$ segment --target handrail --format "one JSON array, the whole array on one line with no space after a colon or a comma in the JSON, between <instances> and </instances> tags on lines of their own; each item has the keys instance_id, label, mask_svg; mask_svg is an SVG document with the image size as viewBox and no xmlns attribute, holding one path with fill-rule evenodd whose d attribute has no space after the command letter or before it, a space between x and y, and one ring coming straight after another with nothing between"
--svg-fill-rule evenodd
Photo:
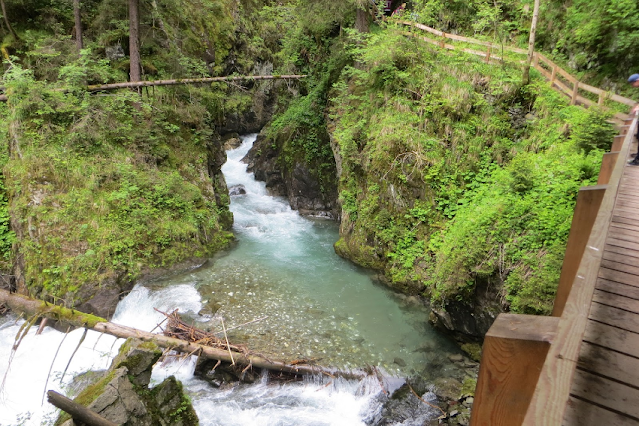
<instances>
[{"instance_id":1,"label":"handrail","mask_svg":"<svg viewBox=\"0 0 639 426\"><path fill-rule=\"evenodd\" d=\"M637 127L637 117L634 117L625 138L607 187L574 281L557 328L557 335L547 354L536 388L522 424L529 426L562 424L570 393L572 380L576 369L581 344L585 331L596 282L602 258L608 230L610 224L619 186Z\"/></svg>"},{"instance_id":2,"label":"handrail","mask_svg":"<svg viewBox=\"0 0 639 426\"><path fill-rule=\"evenodd\" d=\"M562 92L571 98L571 104L579 104L590 106L596 103L591 100L578 94L582 90L598 96L597 104L603 108L606 99L628 106L633 106L638 103L633 100L604 90L581 82L575 77L539 52L533 52L533 66L536 69L555 86ZM483 46L488 48L486 52L469 49L456 49L454 45L424 37L419 37L407 32L401 33L419 38L434 45L450 50L457 50L483 57L488 61L493 60L506 60L498 55L491 55L493 50L502 50L523 55L528 54L526 50L510 46L481 41L476 39L448 33L415 22L403 20L396 20L398 24L409 26L422 30L442 38ZM618 113L614 116L618 119L625 119L625 114ZM560 81L559 77L564 78L569 84ZM515 62L526 63L522 59ZM547 70L542 64L546 66Z\"/></svg>"}]
</instances>

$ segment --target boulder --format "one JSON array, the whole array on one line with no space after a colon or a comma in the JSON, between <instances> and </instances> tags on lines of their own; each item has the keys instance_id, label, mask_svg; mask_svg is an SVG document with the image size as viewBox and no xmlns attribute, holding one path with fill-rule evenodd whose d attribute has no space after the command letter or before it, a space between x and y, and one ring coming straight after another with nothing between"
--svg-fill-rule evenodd
<instances>
[{"instance_id":1,"label":"boulder","mask_svg":"<svg viewBox=\"0 0 639 426\"><path fill-rule=\"evenodd\" d=\"M232 196L244 195L246 194L246 190L244 185L238 184L240 185L235 185L229 188L229 195Z\"/></svg>"},{"instance_id":2,"label":"boulder","mask_svg":"<svg viewBox=\"0 0 639 426\"><path fill-rule=\"evenodd\" d=\"M95 383L87 387L75 398L75 402L88 407L106 419L118 424L124 424L134 426L198 426L199 421L188 397L184 394L182 385L172 376L153 388L148 387L153 366L163 353L158 346L151 342L128 339L123 345L108 371ZM68 414L63 414L56 424L67 424Z\"/></svg>"}]
</instances>

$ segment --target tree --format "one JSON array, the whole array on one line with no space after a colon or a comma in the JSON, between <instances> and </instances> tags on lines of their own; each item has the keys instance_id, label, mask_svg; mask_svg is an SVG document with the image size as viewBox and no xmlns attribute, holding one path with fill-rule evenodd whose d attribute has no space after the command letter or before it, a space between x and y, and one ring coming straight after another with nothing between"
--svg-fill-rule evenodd
<instances>
[{"instance_id":1,"label":"tree","mask_svg":"<svg viewBox=\"0 0 639 426\"><path fill-rule=\"evenodd\" d=\"M10 32L13 36L15 40L19 40L19 38L15 31L13 29L9 22L6 10L6 8L4 0L0 0L0 7L4 20L5 24Z\"/></svg>"},{"instance_id":2,"label":"tree","mask_svg":"<svg viewBox=\"0 0 639 426\"><path fill-rule=\"evenodd\" d=\"M141 81L141 68L140 49L139 26L139 0L129 0L129 39L130 61L130 82Z\"/></svg>"},{"instance_id":3,"label":"tree","mask_svg":"<svg viewBox=\"0 0 639 426\"><path fill-rule=\"evenodd\" d=\"M79 51L83 48L82 28L81 17L80 0L73 0L73 6L75 26L76 41L76 45Z\"/></svg>"},{"instance_id":4,"label":"tree","mask_svg":"<svg viewBox=\"0 0 639 426\"><path fill-rule=\"evenodd\" d=\"M536 31L537 22L539 13L539 7L540 1L536 0L534 2L534 7L529 38L529 43L528 54L526 63L524 67L523 78L523 83L524 85L528 84L530 80L530 76L529 74L534 52L535 35Z\"/></svg>"}]
</instances>

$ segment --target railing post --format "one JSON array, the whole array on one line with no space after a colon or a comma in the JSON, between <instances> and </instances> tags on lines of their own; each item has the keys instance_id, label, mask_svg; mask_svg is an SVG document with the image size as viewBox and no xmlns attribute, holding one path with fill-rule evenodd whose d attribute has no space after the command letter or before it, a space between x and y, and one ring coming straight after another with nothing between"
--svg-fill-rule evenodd
<instances>
[{"instance_id":1,"label":"railing post","mask_svg":"<svg viewBox=\"0 0 639 426\"><path fill-rule=\"evenodd\" d=\"M549 348L556 334L559 318L527 315L500 314L486 334L483 346L478 380L470 423L471 426L516 426L521 425L530 402Z\"/></svg>"},{"instance_id":2,"label":"railing post","mask_svg":"<svg viewBox=\"0 0 639 426\"><path fill-rule=\"evenodd\" d=\"M620 151L625 137L624 135L618 135L614 137L610 152L616 152Z\"/></svg>"},{"instance_id":3,"label":"railing post","mask_svg":"<svg viewBox=\"0 0 639 426\"><path fill-rule=\"evenodd\" d=\"M491 52L491 46L489 46L487 52L485 62L488 63L490 62Z\"/></svg>"},{"instance_id":4,"label":"railing post","mask_svg":"<svg viewBox=\"0 0 639 426\"><path fill-rule=\"evenodd\" d=\"M555 301L553 307L552 316L556 317L560 317L562 313L573 283L589 238L603 198L607 185L594 185L580 188L577 198L567 244Z\"/></svg>"},{"instance_id":5,"label":"railing post","mask_svg":"<svg viewBox=\"0 0 639 426\"><path fill-rule=\"evenodd\" d=\"M618 151L616 152L612 152L604 153L602 159L597 185L607 185L617 160L619 153Z\"/></svg>"},{"instance_id":6,"label":"railing post","mask_svg":"<svg viewBox=\"0 0 639 426\"><path fill-rule=\"evenodd\" d=\"M602 92L599 93L598 104L599 106L603 106L604 104L604 102L607 97L607 92L602 91Z\"/></svg>"},{"instance_id":7,"label":"railing post","mask_svg":"<svg viewBox=\"0 0 639 426\"><path fill-rule=\"evenodd\" d=\"M575 79L573 82L573 89L571 99L571 105L576 105L578 94L579 85L579 81Z\"/></svg>"},{"instance_id":8,"label":"railing post","mask_svg":"<svg viewBox=\"0 0 639 426\"><path fill-rule=\"evenodd\" d=\"M553 85L556 78L557 69L557 65L555 64L553 64L551 75L550 84L551 82L551 88L552 86Z\"/></svg>"}]
</instances>

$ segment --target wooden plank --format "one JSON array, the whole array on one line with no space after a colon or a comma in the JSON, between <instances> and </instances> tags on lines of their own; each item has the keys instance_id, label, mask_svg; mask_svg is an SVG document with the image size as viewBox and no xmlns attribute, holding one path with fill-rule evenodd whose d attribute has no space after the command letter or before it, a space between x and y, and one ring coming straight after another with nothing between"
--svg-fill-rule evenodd
<instances>
[{"instance_id":1,"label":"wooden plank","mask_svg":"<svg viewBox=\"0 0 639 426\"><path fill-rule=\"evenodd\" d=\"M611 229L615 227L615 230L619 230L620 232L623 230L639 231L639 223L631 224L612 222L611 225Z\"/></svg>"},{"instance_id":2,"label":"wooden plank","mask_svg":"<svg viewBox=\"0 0 639 426\"><path fill-rule=\"evenodd\" d=\"M584 335L584 341L608 348L612 350L632 356L639 357L639 348L637 344L639 340L639 334L595 321L589 319Z\"/></svg>"},{"instance_id":3,"label":"wooden plank","mask_svg":"<svg viewBox=\"0 0 639 426\"><path fill-rule=\"evenodd\" d=\"M609 425L624 426L636 425L638 420L624 416L585 401L578 399L574 397L570 397L567 406L566 415L562 424L565 426L586 426L590 425L595 426Z\"/></svg>"},{"instance_id":4,"label":"wooden plank","mask_svg":"<svg viewBox=\"0 0 639 426\"><path fill-rule=\"evenodd\" d=\"M621 247L632 250L639 251L639 243L629 241L625 241L620 239L612 238L614 237L609 237L606 241L607 245Z\"/></svg>"},{"instance_id":5,"label":"wooden plank","mask_svg":"<svg viewBox=\"0 0 639 426\"><path fill-rule=\"evenodd\" d=\"M609 260L622 264L634 266L638 263L636 259L630 256L624 255L626 254L621 254L605 250L602 259Z\"/></svg>"},{"instance_id":6,"label":"wooden plank","mask_svg":"<svg viewBox=\"0 0 639 426\"><path fill-rule=\"evenodd\" d=\"M605 247L605 251L606 251L617 254L626 256L630 258L639 258L639 252L635 250L623 248L623 247L614 246L610 245L606 245Z\"/></svg>"},{"instance_id":7,"label":"wooden plank","mask_svg":"<svg viewBox=\"0 0 639 426\"><path fill-rule=\"evenodd\" d=\"M614 215L613 214L612 221L612 222L619 223L623 223L633 225L637 223L638 222L636 219L626 218L622 216Z\"/></svg>"},{"instance_id":8,"label":"wooden plank","mask_svg":"<svg viewBox=\"0 0 639 426\"><path fill-rule=\"evenodd\" d=\"M634 241L639 241L639 227L635 227L631 229L626 229L615 226L611 226L609 232L609 236L613 238L621 240ZM631 226L630 224L626 226Z\"/></svg>"},{"instance_id":9,"label":"wooden plank","mask_svg":"<svg viewBox=\"0 0 639 426\"><path fill-rule=\"evenodd\" d=\"M632 264L626 264L618 262L616 260L608 260L605 255L601 263L601 267L610 270L618 271L629 274L636 277L639 282L639 266L636 266L636 262L632 262Z\"/></svg>"},{"instance_id":10,"label":"wooden plank","mask_svg":"<svg viewBox=\"0 0 639 426\"><path fill-rule=\"evenodd\" d=\"M602 304L593 302L590 311L590 319L619 328L634 332L639 332L639 317L636 313L625 311L625 310Z\"/></svg>"},{"instance_id":11,"label":"wooden plank","mask_svg":"<svg viewBox=\"0 0 639 426\"><path fill-rule=\"evenodd\" d=\"M615 94L610 94L610 99L614 101L625 105L632 106L636 105L637 102L631 99Z\"/></svg>"},{"instance_id":12,"label":"wooden plank","mask_svg":"<svg viewBox=\"0 0 639 426\"><path fill-rule=\"evenodd\" d=\"M592 402L600 406L606 407L617 412L639 420L639 390L618 383L605 378L600 377L588 372L577 370L571 394L581 399Z\"/></svg>"},{"instance_id":13,"label":"wooden plank","mask_svg":"<svg viewBox=\"0 0 639 426\"><path fill-rule=\"evenodd\" d=\"M624 140L617 163L610 178L610 181L589 239L557 330L557 335L549 350L534 394L526 414L523 424L527 426L558 425L562 422L570 394L572 379L575 374L576 363L590 312L590 306L596 283L598 271L606 242L607 231L612 217L612 211L622 174L625 168L625 159L628 155L631 143L631 136ZM637 117L633 121L633 129L637 124Z\"/></svg>"},{"instance_id":14,"label":"wooden plank","mask_svg":"<svg viewBox=\"0 0 639 426\"><path fill-rule=\"evenodd\" d=\"M482 350L482 357L470 424L474 426L484 425L489 426L516 426L521 424L531 398L547 353L551 343L555 336L559 318L509 314L500 314L486 334Z\"/></svg>"},{"instance_id":15,"label":"wooden plank","mask_svg":"<svg viewBox=\"0 0 639 426\"><path fill-rule=\"evenodd\" d=\"M560 317L562 313L573 283L589 237L607 187L606 185L600 185L580 188L578 194L572 221L557 291L553 306L552 316Z\"/></svg>"},{"instance_id":16,"label":"wooden plank","mask_svg":"<svg viewBox=\"0 0 639 426\"><path fill-rule=\"evenodd\" d=\"M639 300L639 287L631 285L616 282L600 278L597 281L596 289L604 291L621 295L630 298L634 299Z\"/></svg>"},{"instance_id":17,"label":"wooden plank","mask_svg":"<svg viewBox=\"0 0 639 426\"><path fill-rule=\"evenodd\" d=\"M578 365L583 370L591 372L635 387L639 387L639 358L633 357L610 350L610 349L588 343L584 343L581 350Z\"/></svg>"},{"instance_id":18,"label":"wooden plank","mask_svg":"<svg viewBox=\"0 0 639 426\"><path fill-rule=\"evenodd\" d=\"M632 207L618 206L618 207L614 209L614 214L618 216L630 219L637 219L638 223L639 221L639 209L636 209Z\"/></svg>"},{"instance_id":19,"label":"wooden plank","mask_svg":"<svg viewBox=\"0 0 639 426\"><path fill-rule=\"evenodd\" d=\"M630 196L622 194L619 195L617 199L616 206L620 207L633 208L639 210L639 199L635 196Z\"/></svg>"},{"instance_id":20,"label":"wooden plank","mask_svg":"<svg viewBox=\"0 0 639 426\"><path fill-rule=\"evenodd\" d=\"M617 308L635 314L639 314L639 300L632 298L626 297L622 295L607 292L596 289L593 295L593 301L600 304Z\"/></svg>"},{"instance_id":21,"label":"wooden plank","mask_svg":"<svg viewBox=\"0 0 639 426\"><path fill-rule=\"evenodd\" d=\"M606 185L609 181L613 169L617 159L619 155L619 152L611 152L603 154L602 161L598 178L597 185Z\"/></svg>"},{"instance_id":22,"label":"wooden plank","mask_svg":"<svg viewBox=\"0 0 639 426\"><path fill-rule=\"evenodd\" d=\"M606 268L600 268L598 276L600 278L625 284L639 286L639 276L620 271L618 271Z\"/></svg>"}]
</instances>

